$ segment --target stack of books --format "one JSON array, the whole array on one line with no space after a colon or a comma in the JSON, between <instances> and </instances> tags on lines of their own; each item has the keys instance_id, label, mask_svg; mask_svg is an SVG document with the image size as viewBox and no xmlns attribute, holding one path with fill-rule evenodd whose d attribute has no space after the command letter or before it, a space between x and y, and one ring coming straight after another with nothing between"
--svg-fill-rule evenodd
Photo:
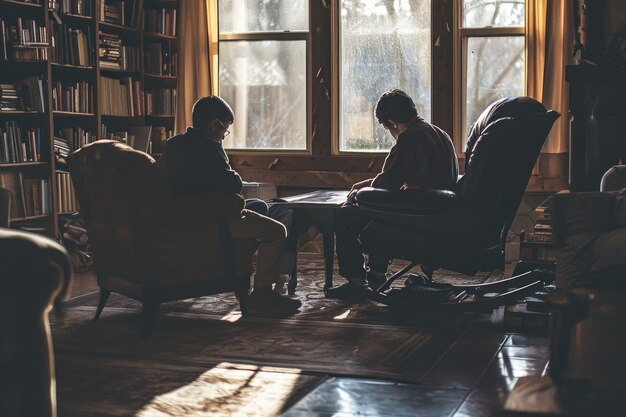
<instances>
[{"instance_id":1,"label":"stack of books","mask_svg":"<svg viewBox=\"0 0 626 417\"><path fill-rule=\"evenodd\" d=\"M112 34L107 34L100 32L100 36L99 55L101 68L128 71L139 71L139 51L137 46L127 46L122 44L122 41L119 36Z\"/></svg>"},{"instance_id":2,"label":"stack of books","mask_svg":"<svg viewBox=\"0 0 626 417\"><path fill-rule=\"evenodd\" d=\"M101 0L100 5L100 17L103 22L125 26L137 27L139 20L140 0Z\"/></svg>"},{"instance_id":3,"label":"stack of books","mask_svg":"<svg viewBox=\"0 0 626 417\"><path fill-rule=\"evenodd\" d=\"M10 23L6 20L0 18L0 59L29 60L44 60L48 58L47 48L49 44L46 27L40 25L34 20L18 17L14 23Z\"/></svg>"},{"instance_id":4,"label":"stack of books","mask_svg":"<svg viewBox=\"0 0 626 417\"><path fill-rule=\"evenodd\" d=\"M537 215L537 221L534 227L533 236L533 241L538 242L552 243L552 231L551 220L550 207L542 205L536 208L535 212Z\"/></svg>"},{"instance_id":5,"label":"stack of books","mask_svg":"<svg viewBox=\"0 0 626 417\"><path fill-rule=\"evenodd\" d=\"M16 121L9 121L4 124L4 127L0 126L0 163L37 162L41 160L41 132L39 127L20 128Z\"/></svg>"},{"instance_id":6,"label":"stack of books","mask_svg":"<svg viewBox=\"0 0 626 417\"><path fill-rule=\"evenodd\" d=\"M30 77L11 83L0 83L0 111L31 111L42 112L45 110L44 89L44 81L38 77Z\"/></svg>"},{"instance_id":7,"label":"stack of books","mask_svg":"<svg viewBox=\"0 0 626 417\"><path fill-rule=\"evenodd\" d=\"M55 136L53 140L53 144L55 157L57 163L66 163L66 159L71 151L69 144L67 139Z\"/></svg>"}]
</instances>

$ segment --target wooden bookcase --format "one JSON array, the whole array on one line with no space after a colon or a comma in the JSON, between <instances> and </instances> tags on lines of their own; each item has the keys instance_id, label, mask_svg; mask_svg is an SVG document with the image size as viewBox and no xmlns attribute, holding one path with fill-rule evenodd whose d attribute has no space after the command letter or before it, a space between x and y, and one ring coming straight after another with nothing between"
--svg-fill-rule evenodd
<instances>
[{"instance_id":1,"label":"wooden bookcase","mask_svg":"<svg viewBox=\"0 0 626 417\"><path fill-rule=\"evenodd\" d=\"M0 59L0 83L9 83L29 77L40 77L44 82L44 99L45 109L41 112L0 110L0 127L4 128L6 122L15 121L22 128L38 128L40 133L40 160L9 163L0 163L0 179L12 177L47 180L49 192L42 196L49 209L47 214L23 217L11 215L11 227L20 227L26 223L55 238L59 235L59 215L68 214L59 212L59 188L58 173L66 171L66 166L55 158L54 138L59 129L81 128L93 134L92 140L103 138L103 125L111 132L126 131L134 126L148 126L173 131L174 126L176 76L176 55L178 50L177 23L178 0L135 0L137 7L134 26L105 22L101 12L101 0L84 0L82 5L91 11L89 16L59 12L56 7L64 1L32 0L28 2L17 0L0 0L0 19L10 23L18 18L33 20L40 26L45 26L50 44L47 48L47 58L38 60ZM54 26L64 25L73 31L80 30L90 41L89 49L93 58L88 65L76 65L55 62L52 46ZM103 101L107 96L104 90L105 78L137 82L139 87L133 91L135 113L125 115L107 115L103 108ZM92 87L90 111L70 111L64 108L53 110L53 94L60 96L52 91L58 83L67 87L78 82L85 82ZM119 37L123 45L136 47L136 64L134 68L114 68L102 66L105 59L99 57L101 34ZM148 114L139 110L149 108L149 94L159 89L170 89L172 101L167 111ZM158 50L166 52L166 60L174 63L155 71L148 61L152 55L152 64L159 61L154 56ZM155 16L161 23L167 21L166 28L155 24ZM124 0L126 8L133 4L133 0ZM119 4L122 0L107 0L107 3ZM55 35L55 43L58 47L59 41ZM146 15L151 19L147 24Z\"/></svg>"}]
</instances>

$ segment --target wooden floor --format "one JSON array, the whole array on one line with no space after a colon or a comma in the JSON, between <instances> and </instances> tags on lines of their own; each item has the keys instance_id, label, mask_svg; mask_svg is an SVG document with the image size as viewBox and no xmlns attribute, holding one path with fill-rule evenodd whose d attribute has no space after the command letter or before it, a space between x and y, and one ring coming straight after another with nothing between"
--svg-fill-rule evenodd
<instances>
[{"instance_id":1,"label":"wooden floor","mask_svg":"<svg viewBox=\"0 0 626 417\"><path fill-rule=\"evenodd\" d=\"M397 381L359 378L264 367L250 367L234 364L220 364L209 369L171 369L165 364L133 362L109 358L104 372L101 357L81 354L60 353L57 357L58 374L69 368L82 370L81 375L58 375L63 391L59 398L60 416L111 416L115 415L160 416L170 415L193 416L269 416L273 415L326 417L375 416L447 416L462 417L491 416L501 408L507 395L519 377L545 374L548 361L548 340L545 336L510 333L483 318L472 325L471 330L444 348L446 353L430 366L417 383L409 384ZM98 290L93 274L80 274L75 280L71 297L75 297ZM185 406L185 400L199 395L222 395L208 410ZM202 378L210 380L217 391L209 394L199 392ZM94 372L105 373L96 386L88 386ZM178 407L173 405L177 400L182 402ZM82 391L88 391L86 398Z\"/></svg>"}]
</instances>

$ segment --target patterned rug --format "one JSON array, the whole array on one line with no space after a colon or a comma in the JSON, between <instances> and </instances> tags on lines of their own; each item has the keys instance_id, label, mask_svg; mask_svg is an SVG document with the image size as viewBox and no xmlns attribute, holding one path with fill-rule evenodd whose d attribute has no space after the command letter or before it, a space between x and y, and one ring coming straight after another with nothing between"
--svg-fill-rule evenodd
<instances>
[{"instance_id":1,"label":"patterned rug","mask_svg":"<svg viewBox=\"0 0 626 417\"><path fill-rule=\"evenodd\" d=\"M163 304L152 339L141 340L141 304L124 297L112 295L99 321L93 321L99 294L91 293L69 300L63 318L51 317L55 356L60 415L99 417L124 415L145 417L173 415L196 416L275 416L287 409L328 375L365 377L411 382L418 382L475 323L487 318L476 315L399 314L370 300L352 304L325 298L323 294L324 272L322 259L301 259L297 297L303 301L302 312L288 319L241 318L235 298L231 293ZM501 275L468 277L443 271L435 279L442 282L481 282L497 278ZM402 264L391 266L397 270Z\"/></svg>"},{"instance_id":2,"label":"patterned rug","mask_svg":"<svg viewBox=\"0 0 626 417\"><path fill-rule=\"evenodd\" d=\"M325 320L359 323L401 325L423 324L434 318L429 315L409 316L393 311L385 306L368 300L349 302L326 298L323 291L324 281L324 269L322 257L309 255L300 257L299 266L298 284L295 297L302 301L303 305L299 313L292 317L296 320ZM161 313L195 313L220 317L238 315L239 305L233 293L227 293L167 303L161 306ZM504 273L497 271L470 276L446 270L435 271L434 281L455 284L475 284L502 279ZM141 303L113 293L107 302L103 315L112 307L141 309ZM99 297L98 293L91 293L68 301L68 306L97 306ZM390 267L390 272L396 271L405 266L407 262L395 261ZM343 280L335 269L334 284L339 285ZM393 285L400 286L405 281L401 278Z\"/></svg>"}]
</instances>

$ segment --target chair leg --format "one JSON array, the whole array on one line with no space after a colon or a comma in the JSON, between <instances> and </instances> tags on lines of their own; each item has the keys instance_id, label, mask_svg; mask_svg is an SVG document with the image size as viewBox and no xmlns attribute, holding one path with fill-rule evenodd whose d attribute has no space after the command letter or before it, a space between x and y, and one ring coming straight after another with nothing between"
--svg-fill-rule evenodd
<instances>
[{"instance_id":1,"label":"chair leg","mask_svg":"<svg viewBox=\"0 0 626 417\"><path fill-rule=\"evenodd\" d=\"M142 333L141 335L143 339L149 339L155 326L159 311L160 303L155 301L143 301L142 320Z\"/></svg>"},{"instance_id":2,"label":"chair leg","mask_svg":"<svg viewBox=\"0 0 626 417\"><path fill-rule=\"evenodd\" d=\"M243 287L236 291L236 293L239 301L241 313L243 318L249 317L248 316L248 289L247 287Z\"/></svg>"},{"instance_id":3,"label":"chair leg","mask_svg":"<svg viewBox=\"0 0 626 417\"><path fill-rule=\"evenodd\" d=\"M100 295L99 302L96 313L94 319L94 320L98 320L109 297L111 293L111 291L107 289L101 287L100 291Z\"/></svg>"},{"instance_id":4,"label":"chair leg","mask_svg":"<svg viewBox=\"0 0 626 417\"><path fill-rule=\"evenodd\" d=\"M381 293L390 288L390 287L394 281L404 274L410 270L418 264L417 262L413 262L403 268L399 271L394 274L386 280L386 282L381 285L376 291L377 292Z\"/></svg>"}]
</instances>

